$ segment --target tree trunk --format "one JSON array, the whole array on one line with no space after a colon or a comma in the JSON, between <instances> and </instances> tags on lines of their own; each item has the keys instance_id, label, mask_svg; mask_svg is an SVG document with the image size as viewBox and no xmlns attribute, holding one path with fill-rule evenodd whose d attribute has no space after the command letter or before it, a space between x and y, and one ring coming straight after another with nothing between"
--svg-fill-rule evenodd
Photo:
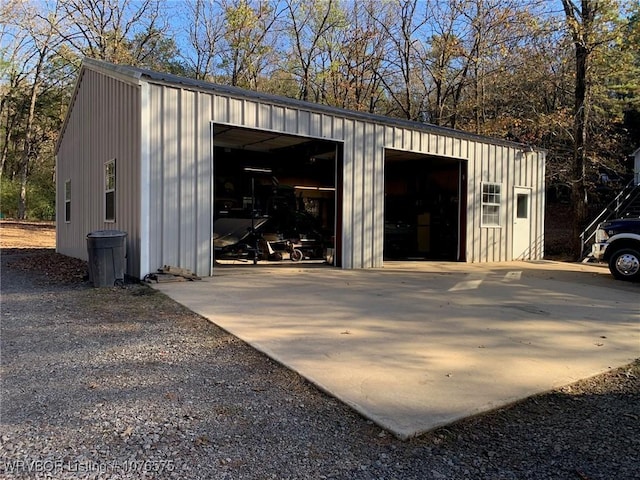
<instances>
[{"instance_id":1,"label":"tree trunk","mask_svg":"<svg viewBox=\"0 0 640 480\"><path fill-rule=\"evenodd\" d=\"M576 73L574 97L574 146L572 172L572 229L573 237L571 243L572 252L576 260L582 253L582 242L580 236L587 222L588 212L588 204L586 178L587 146L588 148L587 127L589 119L589 96L588 73L589 60L592 46L591 41L596 13L599 3L591 0L581 0L580 10L571 0L562 0L569 28L573 39L575 50Z\"/></svg>"},{"instance_id":2,"label":"tree trunk","mask_svg":"<svg viewBox=\"0 0 640 480\"><path fill-rule=\"evenodd\" d=\"M576 77L575 90L574 139L573 171L572 192L573 236L574 240L573 251L576 258L582 253L582 245L580 236L586 224L588 216L588 203L586 179L586 150L587 144L588 98L587 73L589 52L583 43L576 43Z\"/></svg>"},{"instance_id":3,"label":"tree trunk","mask_svg":"<svg viewBox=\"0 0 640 480\"><path fill-rule=\"evenodd\" d=\"M27 185L29 173L29 162L31 157L32 147L32 141L34 125L36 105L39 92L40 78L48 50L48 45L45 44L39 57L34 74L33 82L30 93L30 98L29 111L25 127L24 142L24 146L20 162L20 181L21 185L18 208L18 219L26 219L27 195Z\"/></svg>"},{"instance_id":4,"label":"tree trunk","mask_svg":"<svg viewBox=\"0 0 640 480\"><path fill-rule=\"evenodd\" d=\"M32 134L35 116L35 110L38 91L38 80L40 73L41 65L38 65L33 85L31 90L31 94L29 112L25 129L24 148L21 156L20 167L20 192L18 210L18 219L26 219L27 195L27 186L29 167L29 161L31 156L32 142Z\"/></svg>"}]
</instances>

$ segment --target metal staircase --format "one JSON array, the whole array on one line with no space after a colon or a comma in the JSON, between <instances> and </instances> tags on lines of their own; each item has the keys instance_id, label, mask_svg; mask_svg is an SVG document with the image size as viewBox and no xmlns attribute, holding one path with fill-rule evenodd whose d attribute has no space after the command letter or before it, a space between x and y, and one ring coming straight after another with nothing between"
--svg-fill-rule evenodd
<instances>
[{"instance_id":1,"label":"metal staircase","mask_svg":"<svg viewBox=\"0 0 640 480\"><path fill-rule=\"evenodd\" d=\"M635 218L640 217L640 183L634 179L627 184L620 192L584 230L580 235L581 243L581 258L589 259L590 251L590 247L593 242L597 228L601 222L616 218Z\"/></svg>"}]
</instances>

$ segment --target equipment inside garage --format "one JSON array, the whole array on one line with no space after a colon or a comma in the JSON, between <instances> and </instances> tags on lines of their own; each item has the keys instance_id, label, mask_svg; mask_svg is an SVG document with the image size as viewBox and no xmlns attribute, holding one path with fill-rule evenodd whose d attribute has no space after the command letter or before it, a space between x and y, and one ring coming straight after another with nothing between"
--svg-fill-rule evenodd
<instances>
[{"instance_id":1,"label":"equipment inside garage","mask_svg":"<svg viewBox=\"0 0 640 480\"><path fill-rule=\"evenodd\" d=\"M435 260L460 261L464 259L464 240L461 225L465 225L466 191L461 192L465 173L464 164L458 160L397 151L387 149L385 155L385 218L384 259Z\"/></svg>"},{"instance_id":2,"label":"equipment inside garage","mask_svg":"<svg viewBox=\"0 0 640 480\"><path fill-rule=\"evenodd\" d=\"M333 264L336 223L336 143L226 126L214 125L214 177L215 181L214 240L215 260L221 262L228 260L278 261L282 260L324 262Z\"/></svg>"}]
</instances>

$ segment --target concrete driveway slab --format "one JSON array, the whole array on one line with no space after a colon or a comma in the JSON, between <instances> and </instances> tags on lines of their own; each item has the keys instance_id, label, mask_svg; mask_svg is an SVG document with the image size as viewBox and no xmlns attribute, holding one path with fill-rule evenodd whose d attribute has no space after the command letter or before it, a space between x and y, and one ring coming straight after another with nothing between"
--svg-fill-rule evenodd
<instances>
[{"instance_id":1,"label":"concrete driveway slab","mask_svg":"<svg viewBox=\"0 0 640 480\"><path fill-rule=\"evenodd\" d=\"M157 284L156 288L295 371L401 438L408 438L462 418L511 403L525 397L592 376L640 357L640 285L616 281L600 266L542 261L483 264L443 263L386 263L383 269L350 271L326 268L250 266L217 269L214 276L199 282Z\"/></svg>"}]
</instances>

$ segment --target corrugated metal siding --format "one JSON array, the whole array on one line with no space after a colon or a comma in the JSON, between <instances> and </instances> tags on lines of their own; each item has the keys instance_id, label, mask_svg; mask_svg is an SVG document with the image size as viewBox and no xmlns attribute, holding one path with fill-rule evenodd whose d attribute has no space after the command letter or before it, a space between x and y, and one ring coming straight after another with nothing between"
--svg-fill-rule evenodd
<instances>
[{"instance_id":1,"label":"corrugated metal siding","mask_svg":"<svg viewBox=\"0 0 640 480\"><path fill-rule=\"evenodd\" d=\"M211 140L209 127L212 116L212 95L160 85L150 84L149 89L149 118L143 119L143 123L148 128L150 148L150 205L149 266L152 271L164 265L171 265L189 269L201 275L210 275L212 213L211 208ZM234 115L243 114L236 104Z\"/></svg>"},{"instance_id":2,"label":"corrugated metal siding","mask_svg":"<svg viewBox=\"0 0 640 480\"><path fill-rule=\"evenodd\" d=\"M542 259L544 256L544 228L546 200L545 175L545 154L542 152L534 152L530 155L533 157L531 161L536 175L532 182L535 186L532 191L532 211L534 215L534 221L535 235L531 237L533 238L532 246L531 259Z\"/></svg>"},{"instance_id":3,"label":"corrugated metal siding","mask_svg":"<svg viewBox=\"0 0 640 480\"><path fill-rule=\"evenodd\" d=\"M150 267L169 264L191 269L202 275L209 275L211 252L211 161L210 122L289 133L344 142L351 137L344 150L343 217L343 268L356 268L382 266L383 204L383 147L377 139L376 126L365 122L242 99L228 97L209 92L197 92L166 85L150 84L150 118L148 123L151 161Z\"/></svg>"},{"instance_id":4,"label":"corrugated metal siding","mask_svg":"<svg viewBox=\"0 0 640 480\"><path fill-rule=\"evenodd\" d=\"M513 186L532 188L532 237L538 240L530 258L542 258L544 181L544 154L539 152L523 152L521 147L491 144L398 126L390 126L323 112L316 112L245 98L236 98L210 91L194 91L169 85L151 84L150 111L151 177L152 181L150 265L173 264L209 275L211 252L211 151L210 122L331 140L344 143L343 180L342 264L344 268L380 267L382 263L384 220L384 149L389 148L452 158L467 163L467 213L466 238L466 259L470 262L504 261L512 259L513 219ZM481 227L481 185L482 181L501 183L503 197L500 227Z\"/></svg>"},{"instance_id":5,"label":"corrugated metal siding","mask_svg":"<svg viewBox=\"0 0 640 480\"><path fill-rule=\"evenodd\" d=\"M57 152L57 252L87 260L86 235L92 231L106 229L122 230L127 232L127 275L139 276L140 220L139 186L140 182L140 130L139 113L140 109L139 86L127 83L84 69ZM104 222L104 163L116 158L116 205L115 222ZM64 222L64 182L69 179L72 184L71 223Z\"/></svg>"}]
</instances>

